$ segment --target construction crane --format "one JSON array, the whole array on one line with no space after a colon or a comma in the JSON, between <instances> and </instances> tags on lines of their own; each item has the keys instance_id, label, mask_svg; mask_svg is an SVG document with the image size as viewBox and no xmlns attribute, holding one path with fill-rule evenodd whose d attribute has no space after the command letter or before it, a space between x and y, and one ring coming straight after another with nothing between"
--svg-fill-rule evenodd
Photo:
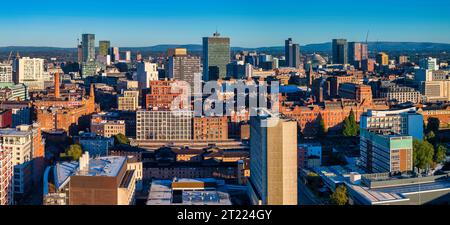
<instances>
[{"instance_id":1,"label":"construction crane","mask_svg":"<svg viewBox=\"0 0 450 225\"><path fill-rule=\"evenodd\" d=\"M7 62L11 63L9 62L11 62L11 58L13 53L13 51L10 51L10 52Z\"/></svg>"}]
</instances>

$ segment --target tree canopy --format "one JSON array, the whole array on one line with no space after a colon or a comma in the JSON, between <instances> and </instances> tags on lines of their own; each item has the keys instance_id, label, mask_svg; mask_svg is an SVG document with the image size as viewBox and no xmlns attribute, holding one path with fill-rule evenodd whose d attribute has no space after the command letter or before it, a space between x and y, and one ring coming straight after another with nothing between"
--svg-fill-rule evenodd
<instances>
[{"instance_id":1,"label":"tree canopy","mask_svg":"<svg viewBox=\"0 0 450 225\"><path fill-rule=\"evenodd\" d=\"M65 155L66 157L70 157L73 160L79 160L83 153L82 147L78 144L72 144L74 145L70 145L70 147L66 150Z\"/></svg>"},{"instance_id":2,"label":"tree canopy","mask_svg":"<svg viewBox=\"0 0 450 225\"><path fill-rule=\"evenodd\" d=\"M118 134L114 136L115 142L117 144L121 144L128 145L130 144L130 140L123 134Z\"/></svg>"},{"instance_id":3,"label":"tree canopy","mask_svg":"<svg viewBox=\"0 0 450 225\"><path fill-rule=\"evenodd\" d=\"M320 116L319 124L319 128L317 134L318 137L324 137L327 133L328 132L326 126L325 127L325 122L323 118L321 117Z\"/></svg>"},{"instance_id":4,"label":"tree canopy","mask_svg":"<svg viewBox=\"0 0 450 225\"><path fill-rule=\"evenodd\" d=\"M434 161L437 163L441 163L445 161L446 157L447 148L446 147L442 145L438 145L436 148L434 157Z\"/></svg>"},{"instance_id":5,"label":"tree canopy","mask_svg":"<svg viewBox=\"0 0 450 225\"><path fill-rule=\"evenodd\" d=\"M346 189L345 185L339 185L336 189L336 191L332 194L331 194L330 198L332 203L336 205L346 205L348 202L347 187Z\"/></svg>"},{"instance_id":6,"label":"tree canopy","mask_svg":"<svg viewBox=\"0 0 450 225\"><path fill-rule=\"evenodd\" d=\"M413 156L414 166L420 169L426 169L431 167L433 163L434 155L434 149L432 144L426 141L422 141L417 139L415 139L413 143Z\"/></svg>"},{"instance_id":7,"label":"tree canopy","mask_svg":"<svg viewBox=\"0 0 450 225\"><path fill-rule=\"evenodd\" d=\"M428 121L426 129L427 132L433 131L435 134L439 132L440 124L440 120L437 118L430 117L429 119L428 117L427 123Z\"/></svg>"},{"instance_id":8,"label":"tree canopy","mask_svg":"<svg viewBox=\"0 0 450 225\"><path fill-rule=\"evenodd\" d=\"M354 137L358 135L359 133L359 127L357 121L356 123L356 118L354 113L353 110L352 110L349 115L344 121L343 127L343 131L342 132L344 136L349 137Z\"/></svg>"}]
</instances>

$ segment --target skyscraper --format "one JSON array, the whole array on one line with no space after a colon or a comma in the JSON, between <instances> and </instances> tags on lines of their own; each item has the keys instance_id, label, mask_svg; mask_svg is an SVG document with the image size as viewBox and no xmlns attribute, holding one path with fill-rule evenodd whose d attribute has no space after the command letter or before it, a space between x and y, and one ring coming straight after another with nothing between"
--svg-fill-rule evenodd
<instances>
[{"instance_id":1,"label":"skyscraper","mask_svg":"<svg viewBox=\"0 0 450 225\"><path fill-rule=\"evenodd\" d=\"M220 34L216 32L213 35L213 37L203 37L203 80L208 81L213 80L217 80L221 78L226 78L226 68L230 61L230 38L226 37L220 37Z\"/></svg>"},{"instance_id":2,"label":"skyscraper","mask_svg":"<svg viewBox=\"0 0 450 225\"><path fill-rule=\"evenodd\" d=\"M120 60L120 51L118 47L113 47L110 49L111 61L116 62Z\"/></svg>"},{"instance_id":3,"label":"skyscraper","mask_svg":"<svg viewBox=\"0 0 450 225\"><path fill-rule=\"evenodd\" d=\"M300 68L300 45L298 44L294 44L291 37L285 41L285 53L286 67L289 67Z\"/></svg>"},{"instance_id":4,"label":"skyscraper","mask_svg":"<svg viewBox=\"0 0 450 225\"><path fill-rule=\"evenodd\" d=\"M250 146L251 160L250 164L251 168L251 175L248 183L249 187L249 194L252 204L267 205L298 205L297 194L297 178L298 174L297 149L297 123L293 120L282 118L278 118L268 112L264 115L260 115L251 118L251 133Z\"/></svg>"},{"instance_id":5,"label":"skyscraper","mask_svg":"<svg viewBox=\"0 0 450 225\"><path fill-rule=\"evenodd\" d=\"M184 81L189 83L191 87L192 91L194 87L195 76L201 76L200 59L199 57L191 56L184 54L174 54L169 58L168 69L168 78Z\"/></svg>"},{"instance_id":6,"label":"skyscraper","mask_svg":"<svg viewBox=\"0 0 450 225\"><path fill-rule=\"evenodd\" d=\"M102 56L107 56L109 54L110 44L111 46L110 41L100 41L99 44L99 55Z\"/></svg>"},{"instance_id":7,"label":"skyscraper","mask_svg":"<svg viewBox=\"0 0 450 225\"><path fill-rule=\"evenodd\" d=\"M87 62L94 61L95 59L95 35L93 34L83 34L82 37L83 62Z\"/></svg>"},{"instance_id":8,"label":"skyscraper","mask_svg":"<svg viewBox=\"0 0 450 225\"><path fill-rule=\"evenodd\" d=\"M332 44L332 55L333 63L336 64L348 64L348 49L347 40L345 39L333 39Z\"/></svg>"},{"instance_id":9,"label":"skyscraper","mask_svg":"<svg viewBox=\"0 0 450 225\"><path fill-rule=\"evenodd\" d=\"M389 55L383 52L381 52L377 54L376 58L376 62L377 62L379 66L385 66L389 65Z\"/></svg>"},{"instance_id":10,"label":"skyscraper","mask_svg":"<svg viewBox=\"0 0 450 225\"><path fill-rule=\"evenodd\" d=\"M348 62L349 64L354 66L359 69L360 67L361 69L361 64L363 60L367 60L368 58L368 48L367 44L363 43L355 42L349 42L348 45Z\"/></svg>"}]
</instances>

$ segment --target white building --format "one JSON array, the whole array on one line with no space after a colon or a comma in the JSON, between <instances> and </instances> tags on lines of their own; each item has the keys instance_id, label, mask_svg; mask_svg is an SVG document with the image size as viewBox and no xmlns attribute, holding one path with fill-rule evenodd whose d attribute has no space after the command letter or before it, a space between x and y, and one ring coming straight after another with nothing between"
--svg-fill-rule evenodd
<instances>
[{"instance_id":1,"label":"white building","mask_svg":"<svg viewBox=\"0 0 450 225\"><path fill-rule=\"evenodd\" d=\"M25 84L31 89L44 89L44 82L47 76L44 70L44 59L24 57L25 58L18 59L17 67L15 76L14 81L16 84L21 83Z\"/></svg>"},{"instance_id":2,"label":"white building","mask_svg":"<svg viewBox=\"0 0 450 225\"><path fill-rule=\"evenodd\" d=\"M420 68L433 71L435 70L439 70L439 66L436 58L429 57L420 60L419 63Z\"/></svg>"},{"instance_id":3,"label":"white building","mask_svg":"<svg viewBox=\"0 0 450 225\"><path fill-rule=\"evenodd\" d=\"M159 79L158 74L158 68L157 64L146 62L142 62L137 64L137 79L139 83L139 88L142 89L149 88L150 86L150 81L155 81Z\"/></svg>"},{"instance_id":4,"label":"white building","mask_svg":"<svg viewBox=\"0 0 450 225\"><path fill-rule=\"evenodd\" d=\"M12 70L12 66L8 64L0 64L0 83L12 83L13 81Z\"/></svg>"}]
</instances>

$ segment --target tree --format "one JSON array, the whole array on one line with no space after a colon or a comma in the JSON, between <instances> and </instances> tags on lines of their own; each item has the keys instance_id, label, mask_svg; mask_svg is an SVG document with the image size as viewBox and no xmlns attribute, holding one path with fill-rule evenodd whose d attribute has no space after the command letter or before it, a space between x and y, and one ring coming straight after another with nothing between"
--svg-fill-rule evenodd
<instances>
[{"instance_id":1,"label":"tree","mask_svg":"<svg viewBox=\"0 0 450 225\"><path fill-rule=\"evenodd\" d=\"M435 151L434 160L434 162L439 163L441 163L445 161L446 157L447 148L446 147L442 145L438 145Z\"/></svg>"},{"instance_id":2,"label":"tree","mask_svg":"<svg viewBox=\"0 0 450 225\"><path fill-rule=\"evenodd\" d=\"M359 127L357 121L356 123L356 118L354 113L352 109L348 117L344 120L343 129L343 135L347 137L354 137L358 135L359 133Z\"/></svg>"},{"instance_id":3,"label":"tree","mask_svg":"<svg viewBox=\"0 0 450 225\"><path fill-rule=\"evenodd\" d=\"M82 147L78 144L72 144L74 145L70 145L70 146L66 151L65 156L68 157L72 158L72 160L77 160L82 156L83 152Z\"/></svg>"},{"instance_id":4,"label":"tree","mask_svg":"<svg viewBox=\"0 0 450 225\"><path fill-rule=\"evenodd\" d=\"M439 132L440 124L440 120L437 118L430 117L427 121L428 121L427 128L427 132L433 131L435 134Z\"/></svg>"},{"instance_id":5,"label":"tree","mask_svg":"<svg viewBox=\"0 0 450 225\"><path fill-rule=\"evenodd\" d=\"M413 156L414 166L420 169L425 169L430 168L433 163L434 151L433 145L430 143L426 141L422 141L415 139L413 142Z\"/></svg>"},{"instance_id":6,"label":"tree","mask_svg":"<svg viewBox=\"0 0 450 225\"><path fill-rule=\"evenodd\" d=\"M336 189L334 193L330 196L331 202L336 205L346 205L348 202L347 187L346 189L345 185L339 185Z\"/></svg>"},{"instance_id":7,"label":"tree","mask_svg":"<svg viewBox=\"0 0 450 225\"><path fill-rule=\"evenodd\" d=\"M437 140L436 141L436 137L435 132L433 132L432 130L430 131L425 135L424 140L434 145L435 145Z\"/></svg>"},{"instance_id":8,"label":"tree","mask_svg":"<svg viewBox=\"0 0 450 225\"><path fill-rule=\"evenodd\" d=\"M128 145L130 144L130 140L123 134L118 134L114 136L115 142L117 144L121 144Z\"/></svg>"},{"instance_id":9,"label":"tree","mask_svg":"<svg viewBox=\"0 0 450 225\"><path fill-rule=\"evenodd\" d=\"M324 137L326 135L327 131L327 129L325 125L324 119L321 117L319 121L319 128L317 133L318 137Z\"/></svg>"}]
</instances>

